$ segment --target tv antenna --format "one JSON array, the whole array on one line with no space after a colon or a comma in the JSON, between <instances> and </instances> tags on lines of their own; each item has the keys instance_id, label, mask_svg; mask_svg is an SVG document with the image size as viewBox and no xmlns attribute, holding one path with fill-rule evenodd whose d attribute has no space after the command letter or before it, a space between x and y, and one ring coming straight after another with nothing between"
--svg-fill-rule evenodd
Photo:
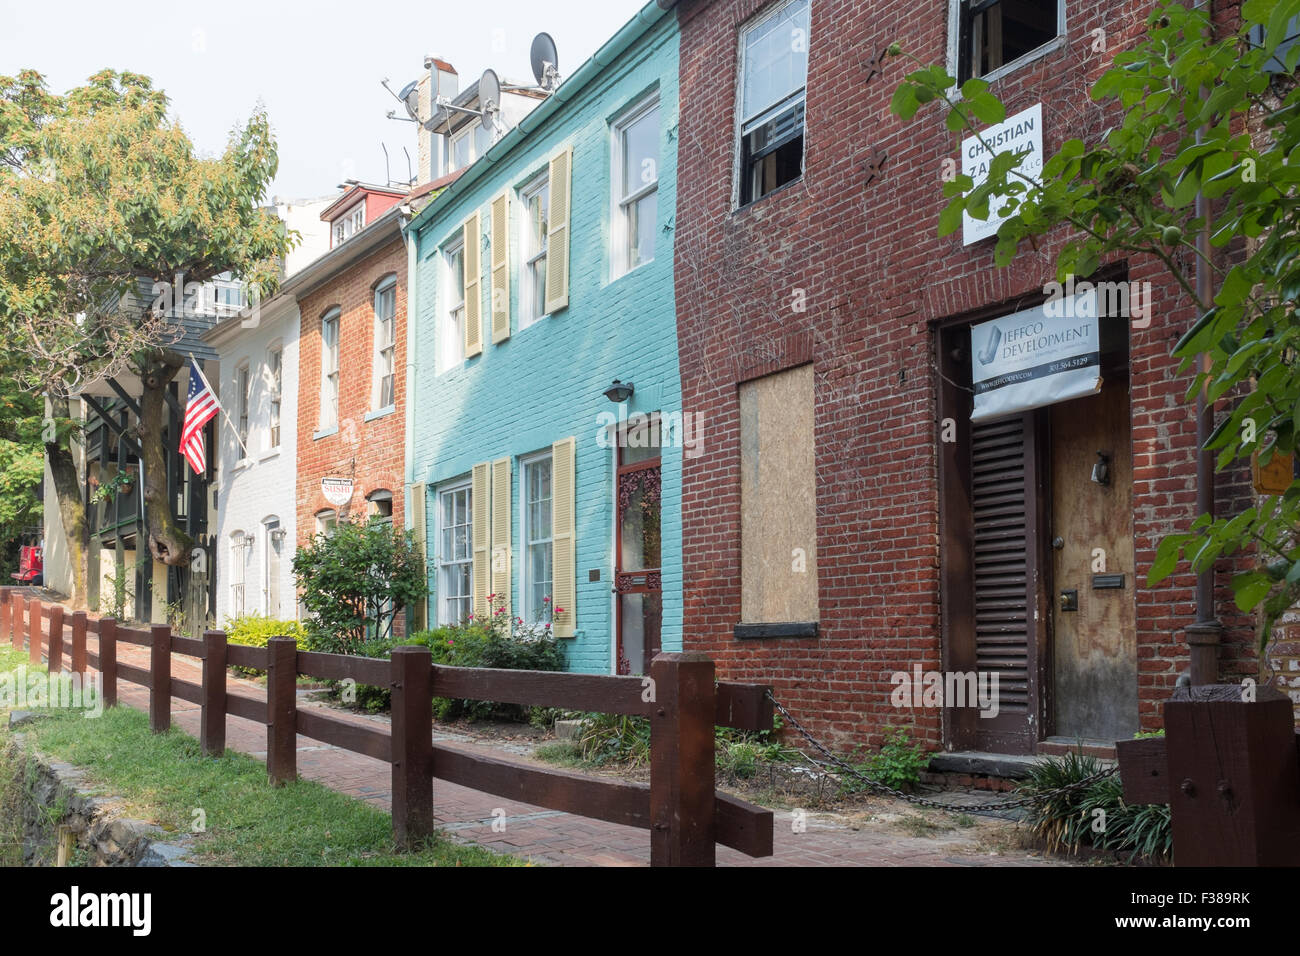
<instances>
[{"instance_id":1,"label":"tv antenna","mask_svg":"<svg viewBox=\"0 0 1300 956\"><path fill-rule=\"evenodd\" d=\"M381 83L389 93L403 105L408 115L404 117L397 115L397 110L389 110L387 118L400 121L419 122L419 112L418 107L419 103L418 80L407 84L400 93L393 91L388 78L384 78Z\"/></svg>"},{"instance_id":2,"label":"tv antenna","mask_svg":"<svg viewBox=\"0 0 1300 956\"><path fill-rule=\"evenodd\" d=\"M551 36L543 31L535 37L531 45L530 54L531 65L538 87L549 94L559 85L560 77L558 70L558 56L556 46Z\"/></svg>"},{"instance_id":3,"label":"tv antenna","mask_svg":"<svg viewBox=\"0 0 1300 956\"><path fill-rule=\"evenodd\" d=\"M478 82L478 99L481 109L472 109L456 105L447 97L439 95L435 104L440 108L479 116L481 128L490 133L496 134L496 116L500 112L501 104L502 87L495 71L486 69Z\"/></svg>"}]
</instances>

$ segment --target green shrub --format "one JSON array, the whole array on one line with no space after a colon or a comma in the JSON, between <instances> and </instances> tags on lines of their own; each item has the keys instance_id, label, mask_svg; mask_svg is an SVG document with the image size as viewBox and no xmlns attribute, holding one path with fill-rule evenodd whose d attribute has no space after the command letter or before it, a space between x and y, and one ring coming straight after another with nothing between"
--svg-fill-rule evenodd
<instances>
[{"instance_id":1,"label":"green shrub","mask_svg":"<svg viewBox=\"0 0 1300 956\"><path fill-rule=\"evenodd\" d=\"M494 603L495 595L490 597L492 612L487 618L458 625L444 626L412 635L406 643L427 646L430 650L433 663L451 666L523 670L558 671L564 669L564 652L548 627L527 627L520 618L512 620ZM434 711L439 720L452 720L462 716L475 720L485 719L530 720L534 709L526 706L474 700L434 698Z\"/></svg>"},{"instance_id":2,"label":"green shrub","mask_svg":"<svg viewBox=\"0 0 1300 956\"><path fill-rule=\"evenodd\" d=\"M329 534L318 534L294 555L293 568L309 618L306 623L312 650L333 653L366 653L362 648L366 643L390 639L393 622L405 607L427 595L426 564L412 533L380 522L343 521Z\"/></svg>"},{"instance_id":3,"label":"green shrub","mask_svg":"<svg viewBox=\"0 0 1300 956\"><path fill-rule=\"evenodd\" d=\"M1028 779L1017 789L1020 796L1043 796L1027 809L1027 822L1035 834L1043 839L1049 852L1065 849L1075 853L1083 846L1129 853L1129 863L1139 856L1151 859L1164 859L1173 848L1169 805L1129 805L1124 802L1122 784L1116 776L1105 777L1086 786L1062 793L1048 793L1096 774L1102 767L1097 759L1071 751L1061 758L1046 758L1033 766Z\"/></svg>"},{"instance_id":4,"label":"green shrub","mask_svg":"<svg viewBox=\"0 0 1300 956\"><path fill-rule=\"evenodd\" d=\"M910 734L905 728L885 727L884 740L879 751L860 761L851 761L858 771L869 778L895 790L911 790L920 780L920 772L928 766L930 757L923 744L912 741ZM841 788L848 792L858 792L867 788L867 783L847 775L841 782Z\"/></svg>"},{"instance_id":5,"label":"green shrub","mask_svg":"<svg viewBox=\"0 0 1300 956\"><path fill-rule=\"evenodd\" d=\"M307 637L305 629L299 622L273 619L259 614L249 614L226 620L225 631L228 643L256 647L267 647L268 639L275 636L286 636L294 638L300 647L305 649ZM235 671L246 676L259 676L266 673L259 669L243 667L234 667Z\"/></svg>"},{"instance_id":6,"label":"green shrub","mask_svg":"<svg viewBox=\"0 0 1300 956\"><path fill-rule=\"evenodd\" d=\"M578 745L584 760L596 764L619 763L635 768L647 762L650 754L650 721L644 717L595 713L588 713L583 718L583 726Z\"/></svg>"}]
</instances>

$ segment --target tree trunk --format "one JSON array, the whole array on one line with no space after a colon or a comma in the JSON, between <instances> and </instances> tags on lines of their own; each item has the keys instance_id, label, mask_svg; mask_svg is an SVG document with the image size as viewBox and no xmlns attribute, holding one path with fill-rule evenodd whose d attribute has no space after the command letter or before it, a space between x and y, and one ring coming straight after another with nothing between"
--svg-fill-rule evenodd
<instances>
[{"instance_id":1,"label":"tree trunk","mask_svg":"<svg viewBox=\"0 0 1300 956\"><path fill-rule=\"evenodd\" d=\"M180 566L188 563L194 541L175 521L172 503L168 495L167 456L162 437L165 406L165 390L179 370L179 366L170 363L164 358L151 357L141 370L143 390L140 406L139 438L141 447L143 494L150 552L155 560L174 566Z\"/></svg>"},{"instance_id":2,"label":"tree trunk","mask_svg":"<svg viewBox=\"0 0 1300 956\"><path fill-rule=\"evenodd\" d=\"M88 565L87 560L89 539L86 503L82 495L82 488L71 447L71 429L63 428L61 437L45 444L46 457L53 481L65 536L72 576L72 592L68 599L74 608L84 608L87 600ZM52 395L50 395L52 418L65 420L71 418L68 397Z\"/></svg>"}]
</instances>

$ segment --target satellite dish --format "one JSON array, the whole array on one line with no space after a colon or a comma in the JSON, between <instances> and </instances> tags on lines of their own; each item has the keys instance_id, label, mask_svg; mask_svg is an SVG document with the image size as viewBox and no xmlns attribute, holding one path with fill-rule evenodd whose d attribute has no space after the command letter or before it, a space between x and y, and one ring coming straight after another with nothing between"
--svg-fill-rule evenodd
<instances>
[{"instance_id":1,"label":"satellite dish","mask_svg":"<svg viewBox=\"0 0 1300 956\"><path fill-rule=\"evenodd\" d=\"M417 80L408 84L403 88L398 97L403 103L412 120L420 120L418 107L419 103L419 96L418 91L419 81Z\"/></svg>"},{"instance_id":2,"label":"satellite dish","mask_svg":"<svg viewBox=\"0 0 1300 956\"><path fill-rule=\"evenodd\" d=\"M533 73L538 85L544 89L549 90L553 89L558 78L558 56L555 43L548 33L538 33L531 44L530 57Z\"/></svg>"},{"instance_id":3,"label":"satellite dish","mask_svg":"<svg viewBox=\"0 0 1300 956\"><path fill-rule=\"evenodd\" d=\"M480 121L481 127L489 132L495 132L495 113L500 110L501 96L501 89L499 80L496 73L489 68L483 74L479 82L478 93L479 102L482 110Z\"/></svg>"}]
</instances>

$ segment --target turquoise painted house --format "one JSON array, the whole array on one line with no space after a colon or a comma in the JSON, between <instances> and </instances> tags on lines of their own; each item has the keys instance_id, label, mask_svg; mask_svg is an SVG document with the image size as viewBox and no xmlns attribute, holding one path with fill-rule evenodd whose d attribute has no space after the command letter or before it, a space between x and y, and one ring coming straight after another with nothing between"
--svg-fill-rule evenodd
<instances>
[{"instance_id":1,"label":"turquoise painted house","mask_svg":"<svg viewBox=\"0 0 1300 956\"><path fill-rule=\"evenodd\" d=\"M673 282L673 249L678 111L678 31L675 13L652 2L412 220L407 229L414 281L407 461L411 526L425 543L431 589L425 618L431 627L506 609L505 614L560 636L571 671L643 674L653 653L682 649L681 458L700 449L698 423L681 411Z\"/></svg>"}]
</instances>

